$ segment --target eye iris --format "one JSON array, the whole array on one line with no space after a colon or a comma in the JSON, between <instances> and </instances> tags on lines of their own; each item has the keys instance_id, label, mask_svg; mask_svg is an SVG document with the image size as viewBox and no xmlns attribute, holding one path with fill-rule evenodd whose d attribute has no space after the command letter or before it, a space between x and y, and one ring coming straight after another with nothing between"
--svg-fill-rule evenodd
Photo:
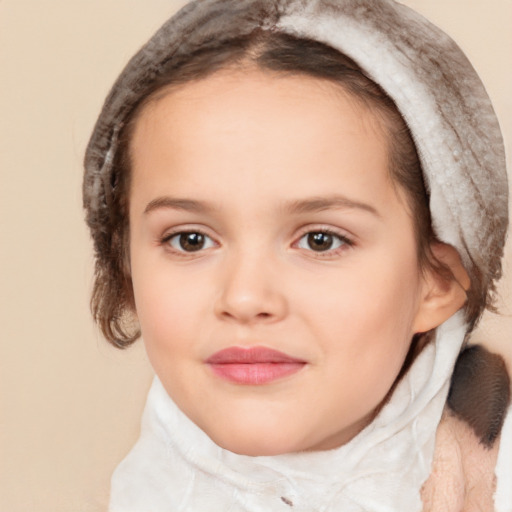
<instances>
[{"instance_id":1,"label":"eye iris","mask_svg":"<svg viewBox=\"0 0 512 512\"><path fill-rule=\"evenodd\" d=\"M205 242L205 238L203 234L197 233L184 233L180 235L179 242L182 249L189 252L197 251L203 248Z\"/></svg>"},{"instance_id":2,"label":"eye iris","mask_svg":"<svg viewBox=\"0 0 512 512\"><path fill-rule=\"evenodd\" d=\"M327 233L317 232L308 234L308 244L313 250L318 251L324 251L328 250L332 247L333 243L333 236Z\"/></svg>"}]
</instances>

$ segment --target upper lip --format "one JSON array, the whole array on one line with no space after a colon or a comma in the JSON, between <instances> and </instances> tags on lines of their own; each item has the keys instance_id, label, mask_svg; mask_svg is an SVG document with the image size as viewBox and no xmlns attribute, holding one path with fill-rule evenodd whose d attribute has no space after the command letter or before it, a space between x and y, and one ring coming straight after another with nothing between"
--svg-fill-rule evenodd
<instances>
[{"instance_id":1,"label":"upper lip","mask_svg":"<svg viewBox=\"0 0 512 512\"><path fill-rule=\"evenodd\" d=\"M244 364L267 363L305 363L305 361L291 356L282 352L266 347L261 346L243 347L234 346L219 351L210 356L205 362L209 364Z\"/></svg>"}]
</instances>

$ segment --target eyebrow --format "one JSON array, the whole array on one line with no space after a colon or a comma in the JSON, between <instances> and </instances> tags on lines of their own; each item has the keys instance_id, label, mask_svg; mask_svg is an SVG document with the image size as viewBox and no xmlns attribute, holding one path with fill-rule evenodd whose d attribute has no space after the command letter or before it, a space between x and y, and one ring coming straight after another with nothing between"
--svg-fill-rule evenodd
<instances>
[{"instance_id":1,"label":"eyebrow","mask_svg":"<svg viewBox=\"0 0 512 512\"><path fill-rule=\"evenodd\" d=\"M284 211L294 214L319 212L331 209L358 209L372 214L377 217L381 217L380 213L372 206L368 204L350 199L344 196L336 195L325 197L315 197L299 200L295 200L285 204ZM167 196L163 196L154 199L148 203L143 214L147 214L158 209L171 209L180 210L198 213L208 213L216 209L213 205L207 202L181 198L175 198Z\"/></svg>"},{"instance_id":2,"label":"eyebrow","mask_svg":"<svg viewBox=\"0 0 512 512\"><path fill-rule=\"evenodd\" d=\"M286 210L292 213L309 213L318 212L331 209L356 209L373 214L375 216L380 218L381 215L376 208L366 203L350 199L344 196L336 195L325 197L314 197L301 200L296 200L286 204L285 209Z\"/></svg>"},{"instance_id":3,"label":"eyebrow","mask_svg":"<svg viewBox=\"0 0 512 512\"><path fill-rule=\"evenodd\" d=\"M147 205L144 211L144 215L158 209L170 209L181 210L199 213L206 213L215 209L213 206L206 202L180 198L175 198L167 196L163 196L152 200Z\"/></svg>"}]
</instances>

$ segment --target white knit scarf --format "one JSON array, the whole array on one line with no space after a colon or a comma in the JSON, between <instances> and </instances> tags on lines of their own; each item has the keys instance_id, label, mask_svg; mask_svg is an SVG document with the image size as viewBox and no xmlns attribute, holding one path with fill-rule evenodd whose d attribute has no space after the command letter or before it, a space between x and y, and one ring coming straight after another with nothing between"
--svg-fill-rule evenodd
<instances>
[{"instance_id":1,"label":"white knit scarf","mask_svg":"<svg viewBox=\"0 0 512 512\"><path fill-rule=\"evenodd\" d=\"M258 512L281 511L338 511L413 512L422 510L420 490L429 475L433 456L436 432L446 400L451 375L467 329L459 312L438 329L435 341L424 349L373 422L348 443L334 450L259 457L238 455L219 447L201 430L179 410L156 377L150 391L144 414L140 439L127 457L118 467L113 477L110 512L177 511L203 512L236 511Z\"/></svg>"}]
</instances>

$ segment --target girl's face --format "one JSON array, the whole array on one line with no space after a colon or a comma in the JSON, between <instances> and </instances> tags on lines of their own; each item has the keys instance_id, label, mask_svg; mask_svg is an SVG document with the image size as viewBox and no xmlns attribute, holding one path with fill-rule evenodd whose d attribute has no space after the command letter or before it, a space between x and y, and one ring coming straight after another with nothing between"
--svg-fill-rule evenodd
<instances>
[{"instance_id":1,"label":"girl's face","mask_svg":"<svg viewBox=\"0 0 512 512\"><path fill-rule=\"evenodd\" d=\"M219 445L237 453L260 455L334 448L348 441L369 422L398 375L414 333L434 326L425 325L423 309L427 290L419 269L412 221L404 198L389 179L386 137L377 117L333 83L302 76L280 77L258 71L224 71L201 81L178 87L145 107L136 124L131 147L133 176L130 197L130 257L136 309L150 361L168 393L188 416Z\"/></svg>"}]
</instances>

